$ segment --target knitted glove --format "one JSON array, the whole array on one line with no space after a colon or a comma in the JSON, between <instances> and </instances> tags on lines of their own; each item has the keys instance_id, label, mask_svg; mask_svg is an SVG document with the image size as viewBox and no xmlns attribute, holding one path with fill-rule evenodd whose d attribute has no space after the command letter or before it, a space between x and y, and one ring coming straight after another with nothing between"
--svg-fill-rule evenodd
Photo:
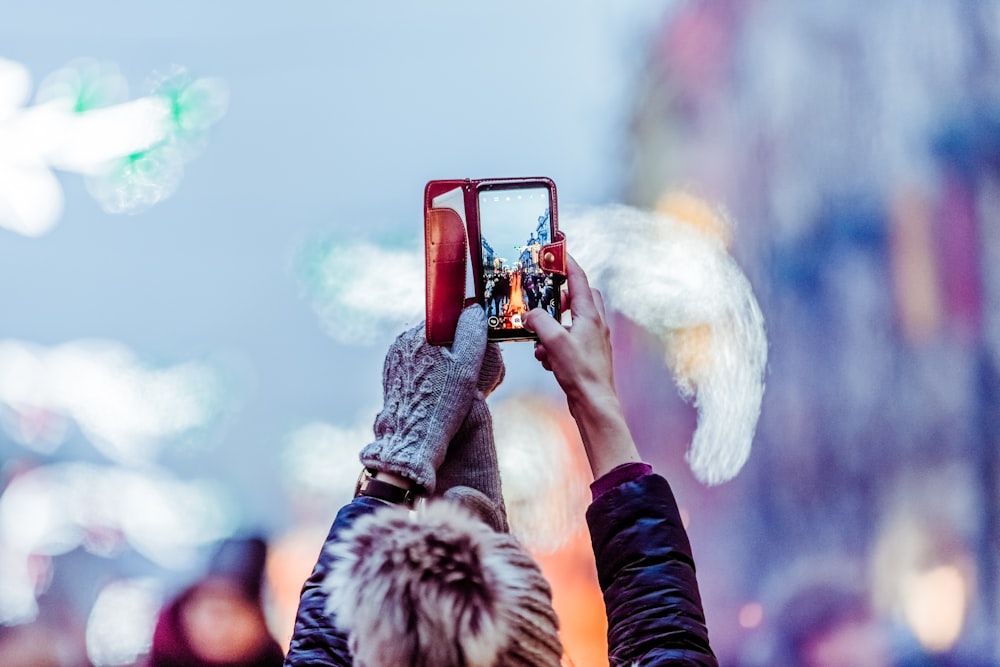
<instances>
[{"instance_id":1,"label":"knitted glove","mask_svg":"<svg viewBox=\"0 0 1000 667\"><path fill-rule=\"evenodd\" d=\"M477 383L477 388L484 398L488 397L502 382L505 376L505 367L500 347L495 343L488 343L484 355Z\"/></svg>"},{"instance_id":2,"label":"knitted glove","mask_svg":"<svg viewBox=\"0 0 1000 667\"><path fill-rule=\"evenodd\" d=\"M406 477L433 494L436 484L436 471L445 458L449 443L461 425L478 393L477 384L486 347L486 317L480 305L465 307L459 318L454 344L450 348L427 343L424 323L401 334L390 347L385 359L383 371L384 406L374 422L375 441L362 448L360 459L365 467Z\"/></svg>"},{"instance_id":3,"label":"knitted glove","mask_svg":"<svg viewBox=\"0 0 1000 667\"><path fill-rule=\"evenodd\" d=\"M451 442L444 462L438 472L438 490L445 498L461 503L476 513L497 531L509 532L494 439L492 417L484 399L502 382L505 372L499 346L491 343L487 348L477 386L478 392L463 423Z\"/></svg>"}]
</instances>

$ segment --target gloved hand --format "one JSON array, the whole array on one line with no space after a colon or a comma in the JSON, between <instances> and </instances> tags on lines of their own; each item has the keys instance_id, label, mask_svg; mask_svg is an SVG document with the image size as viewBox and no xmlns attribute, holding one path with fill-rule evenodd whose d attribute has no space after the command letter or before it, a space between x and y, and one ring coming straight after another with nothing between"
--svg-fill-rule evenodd
<instances>
[{"instance_id":1,"label":"gloved hand","mask_svg":"<svg viewBox=\"0 0 1000 667\"><path fill-rule=\"evenodd\" d=\"M461 503L476 513L497 531L504 532L509 531L494 440L492 418L485 399L503 380L505 369L499 346L491 342L487 347L477 384L477 391L468 414L451 442L444 462L438 471L438 492L446 498Z\"/></svg>"},{"instance_id":2,"label":"gloved hand","mask_svg":"<svg viewBox=\"0 0 1000 667\"><path fill-rule=\"evenodd\" d=\"M422 487L429 493L433 493L437 483L437 470L443 462L450 442L462 424L479 392L477 386L486 347L487 326L484 310L478 305L465 307L458 321L454 344L450 347L432 345L427 342L423 323L401 334L390 347L385 358L383 373L384 405L374 423L375 440L361 450L360 459L365 467L406 477Z\"/></svg>"}]
</instances>

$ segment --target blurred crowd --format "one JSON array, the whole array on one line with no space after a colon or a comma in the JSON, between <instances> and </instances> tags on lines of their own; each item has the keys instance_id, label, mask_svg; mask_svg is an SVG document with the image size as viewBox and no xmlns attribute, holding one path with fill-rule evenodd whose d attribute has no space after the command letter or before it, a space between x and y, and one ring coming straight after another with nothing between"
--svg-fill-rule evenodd
<instances>
[{"instance_id":1,"label":"blurred crowd","mask_svg":"<svg viewBox=\"0 0 1000 667\"><path fill-rule=\"evenodd\" d=\"M706 580L708 608L720 610L713 629L734 636L731 656L754 644L755 664L883 664L854 660L822 662L764 657L765 636L798 647L855 643L877 638L883 648L868 652L908 664L992 664L998 657L998 424L1000 333L998 326L1000 211L1000 5L995 2L795 2L791 0L699 0L680 4L653 39L634 109L628 201L636 205L670 211L675 189L688 189L727 208L736 226L731 248L750 276L767 322L770 348L767 388L752 459L726 492L739 496L719 523L691 531L727 554L708 566L725 575ZM822 572L831 561L854 573L838 577L856 593L817 583L829 601L798 605L789 584L791 571ZM784 614L781 599L803 613Z\"/></svg>"}]
</instances>

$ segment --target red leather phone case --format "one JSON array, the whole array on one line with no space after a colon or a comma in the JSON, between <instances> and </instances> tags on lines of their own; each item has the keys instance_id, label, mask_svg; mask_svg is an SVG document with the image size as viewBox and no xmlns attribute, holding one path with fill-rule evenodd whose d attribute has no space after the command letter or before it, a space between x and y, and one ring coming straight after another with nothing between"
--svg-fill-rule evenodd
<instances>
[{"instance_id":1,"label":"red leather phone case","mask_svg":"<svg viewBox=\"0 0 1000 667\"><path fill-rule=\"evenodd\" d=\"M431 209L426 212L425 221L426 301L426 339L433 344L450 344L454 337L456 325L465 300L467 253L465 225L456 211L449 209Z\"/></svg>"},{"instance_id":2,"label":"red leather phone case","mask_svg":"<svg viewBox=\"0 0 1000 667\"><path fill-rule=\"evenodd\" d=\"M429 344L448 345L453 342L459 315L467 303L482 301L485 288L479 271L474 272L475 295L466 295L466 267L471 253L474 267L480 260L480 237L477 202L477 186L482 183L536 183L540 180L546 181L551 185L553 196L551 219L553 241L539 250L539 267L546 272L566 278L565 236L558 229L558 221L555 203L555 186L547 179L511 179L462 179L436 180L426 183L424 199L426 291L426 334ZM439 196L455 190L461 188L461 197L456 197L455 204L464 210L465 224L456 210L434 206L433 201Z\"/></svg>"}]
</instances>

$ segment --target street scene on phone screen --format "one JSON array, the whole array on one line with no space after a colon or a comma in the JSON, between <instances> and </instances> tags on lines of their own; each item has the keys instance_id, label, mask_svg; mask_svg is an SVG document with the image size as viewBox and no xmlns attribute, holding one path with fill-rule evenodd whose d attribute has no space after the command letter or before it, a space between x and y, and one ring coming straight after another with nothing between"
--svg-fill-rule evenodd
<instances>
[{"instance_id":1,"label":"street scene on phone screen","mask_svg":"<svg viewBox=\"0 0 1000 667\"><path fill-rule=\"evenodd\" d=\"M523 329L523 317L531 308L540 307L554 315L556 311L556 297L552 277L540 269L539 254L541 247L551 241L551 212L548 190L543 188L484 191L479 196L485 308L491 329Z\"/></svg>"}]
</instances>

